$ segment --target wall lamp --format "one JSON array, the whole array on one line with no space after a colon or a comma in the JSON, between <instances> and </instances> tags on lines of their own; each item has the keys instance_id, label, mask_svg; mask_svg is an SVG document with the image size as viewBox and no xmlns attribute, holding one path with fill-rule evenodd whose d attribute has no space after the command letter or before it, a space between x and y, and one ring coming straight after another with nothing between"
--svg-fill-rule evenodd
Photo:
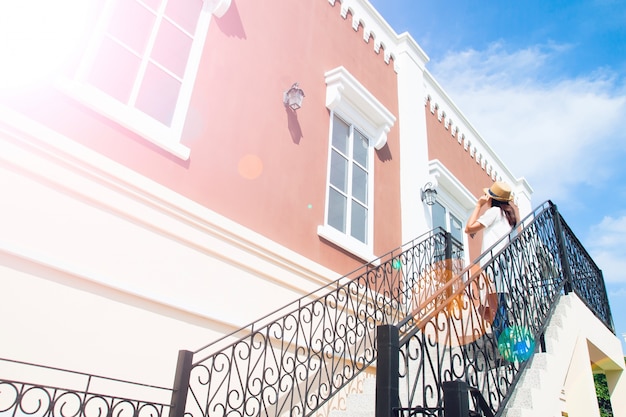
<instances>
[{"instance_id":1,"label":"wall lamp","mask_svg":"<svg viewBox=\"0 0 626 417\"><path fill-rule=\"evenodd\" d=\"M303 99L305 95L302 89L300 89L297 82L292 85L290 89L283 93L283 101L284 105L289 107L294 111L300 108L302 104Z\"/></svg>"},{"instance_id":2,"label":"wall lamp","mask_svg":"<svg viewBox=\"0 0 626 417\"><path fill-rule=\"evenodd\" d=\"M424 202L428 205L434 205L434 204L436 200L437 192L432 182L427 182L424 186L421 191L421 198L422 202Z\"/></svg>"}]
</instances>

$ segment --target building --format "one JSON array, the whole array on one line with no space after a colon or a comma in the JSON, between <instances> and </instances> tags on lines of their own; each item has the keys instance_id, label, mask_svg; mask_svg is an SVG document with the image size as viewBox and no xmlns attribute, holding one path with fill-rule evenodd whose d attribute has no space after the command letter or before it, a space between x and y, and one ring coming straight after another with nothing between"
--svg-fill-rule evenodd
<instances>
[{"instance_id":1,"label":"building","mask_svg":"<svg viewBox=\"0 0 626 417\"><path fill-rule=\"evenodd\" d=\"M63 26L76 27L76 35L55 66L43 64L41 73L3 87L0 108L0 164L3 194L1 283L4 320L1 328L8 341L0 349L3 358L161 386L171 386L179 350L200 348L322 287L441 225L463 244L465 264L478 256L481 244L459 233L482 188L501 178L512 185L521 216L532 212L531 186L512 174L427 71L427 56L409 34L396 34L366 0L322 1L195 0L188 2L132 0L96 0L82 3L82 15L59 7L57 17L71 17ZM291 87L305 92L301 108L293 109L284 102ZM421 192L428 183L437 190L437 204L424 204Z\"/></svg>"}]
</instances>

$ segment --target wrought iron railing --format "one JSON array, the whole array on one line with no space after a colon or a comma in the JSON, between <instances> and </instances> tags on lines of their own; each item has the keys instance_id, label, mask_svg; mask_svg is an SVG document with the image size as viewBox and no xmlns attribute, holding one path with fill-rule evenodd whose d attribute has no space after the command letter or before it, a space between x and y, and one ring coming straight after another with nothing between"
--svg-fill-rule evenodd
<instances>
[{"instance_id":1,"label":"wrought iron railing","mask_svg":"<svg viewBox=\"0 0 626 417\"><path fill-rule=\"evenodd\" d=\"M596 316L612 331L614 331L614 327L603 276L602 272L594 262L567 224L562 220L561 222L567 261L568 270L571 286L568 290L573 290Z\"/></svg>"},{"instance_id":2,"label":"wrought iron railing","mask_svg":"<svg viewBox=\"0 0 626 417\"><path fill-rule=\"evenodd\" d=\"M418 306L428 295L436 292L453 274L461 271L463 254L461 245L443 231L433 231L361 268L232 334L194 352L183 351L179 368L180 381L189 381L184 415L189 416L307 416L312 414L376 359L376 327L382 324L398 322ZM178 393L184 391L186 386L182 382L176 389ZM437 263L435 259L448 259Z\"/></svg>"},{"instance_id":3,"label":"wrought iron railing","mask_svg":"<svg viewBox=\"0 0 626 417\"><path fill-rule=\"evenodd\" d=\"M421 304L419 308L395 326L384 326L379 329L379 335L395 331L398 335L398 350L379 351L378 382L392 381L395 369L381 369L380 362L387 363L391 360L380 356L399 355L400 383L397 387L400 394L396 404L393 383L390 389L377 388L377 401L392 409L403 410L439 410L436 415L443 416L443 382L462 380L479 393L494 415L500 415L515 385L532 354L543 342L543 334L552 311L559 296L573 289L605 325L612 330L611 316L601 272L571 232L552 203L546 202L522 221L519 227L483 254L458 276L448 282ZM488 302L496 281L501 281L505 293Z\"/></svg>"},{"instance_id":4,"label":"wrought iron railing","mask_svg":"<svg viewBox=\"0 0 626 417\"><path fill-rule=\"evenodd\" d=\"M467 385L474 404L498 417L521 373L541 339L558 296L573 290L609 329L614 330L602 273L549 201L545 203L524 219L517 229L464 269L462 246L441 229L431 232L279 310L194 352L181 350L173 390L50 367L0 359L0 416L67 417L127 417L309 416L377 359L377 415L388 415L390 410L406 415L421 414L443 416L444 387L451 382ZM507 295L491 306L486 302L495 280L502 279ZM29 366L37 369L32 379L27 378ZM381 382L390 383L383 390Z\"/></svg>"},{"instance_id":5,"label":"wrought iron railing","mask_svg":"<svg viewBox=\"0 0 626 417\"><path fill-rule=\"evenodd\" d=\"M105 416L126 417L167 417L170 412L171 389L106 377L24 362L0 358L0 416L15 417L101 417ZM121 397L118 393L125 393Z\"/></svg>"}]
</instances>

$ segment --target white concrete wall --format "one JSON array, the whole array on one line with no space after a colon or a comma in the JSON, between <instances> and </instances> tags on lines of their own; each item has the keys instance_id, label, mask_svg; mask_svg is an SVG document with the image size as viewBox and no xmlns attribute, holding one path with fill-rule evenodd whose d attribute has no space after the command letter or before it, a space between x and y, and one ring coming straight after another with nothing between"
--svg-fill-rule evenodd
<instances>
[{"instance_id":1,"label":"white concrete wall","mask_svg":"<svg viewBox=\"0 0 626 417\"><path fill-rule=\"evenodd\" d=\"M536 352L531 359L529 366L524 370L512 396L503 412L503 416L512 417L533 417L537 416L560 417L566 413L570 417L592 417L600 415L592 372L604 372L611 381L609 385L612 397L614 416L624 416L626 395L626 376L620 340L598 320L575 293L561 296L557 303L545 333L545 352Z\"/></svg>"},{"instance_id":2,"label":"white concrete wall","mask_svg":"<svg viewBox=\"0 0 626 417\"><path fill-rule=\"evenodd\" d=\"M409 34L405 33L400 38L397 57L398 75L398 86L400 145L401 159L400 163L401 185L402 234L403 242L407 242L432 229L430 210L428 206L421 201L421 191L424 185L431 180L428 165L428 148L426 122L424 108L424 80L423 75L428 58Z\"/></svg>"},{"instance_id":3,"label":"white concrete wall","mask_svg":"<svg viewBox=\"0 0 626 417\"><path fill-rule=\"evenodd\" d=\"M148 383L171 385L178 349L195 350L222 335L243 326L337 278L337 274L97 154L5 108L0 108L0 188L2 192L2 214L0 222L0 307L3 319L0 323L0 357L21 360Z\"/></svg>"},{"instance_id":4,"label":"white concrete wall","mask_svg":"<svg viewBox=\"0 0 626 417\"><path fill-rule=\"evenodd\" d=\"M591 363L601 372L606 372L610 390L613 413L615 417L626 417L626 369L621 342L618 337L609 331L593 314L576 295L571 294L574 314L573 320L575 324L568 327L568 331L577 333L577 341L575 351L570 362L570 367L564 384L567 406L567 411L570 417L599 415L593 380Z\"/></svg>"}]
</instances>

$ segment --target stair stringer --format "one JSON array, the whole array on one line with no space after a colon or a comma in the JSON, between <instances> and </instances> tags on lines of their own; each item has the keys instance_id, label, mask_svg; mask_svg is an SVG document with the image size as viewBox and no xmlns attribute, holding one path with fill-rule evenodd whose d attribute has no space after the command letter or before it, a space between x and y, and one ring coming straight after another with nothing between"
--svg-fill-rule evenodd
<instances>
[{"instance_id":1,"label":"stair stringer","mask_svg":"<svg viewBox=\"0 0 626 417\"><path fill-rule=\"evenodd\" d=\"M576 359L576 350L581 338L610 346L607 352L614 343L621 347L619 341L585 305L574 292L559 298L554 313L548 323L545 333L545 340L546 352L535 353L527 367L523 372L511 398L502 414L503 417L560 417L568 413L572 416L572 410L567 404L568 394L565 388L572 361ZM586 361L584 365L588 365L591 373L591 365ZM595 399L595 390L592 395Z\"/></svg>"},{"instance_id":2,"label":"stair stringer","mask_svg":"<svg viewBox=\"0 0 626 417\"><path fill-rule=\"evenodd\" d=\"M360 382L359 390L353 390L344 397L342 402L335 407L328 413L328 417L375 417L376 383L375 373L364 372Z\"/></svg>"}]
</instances>

